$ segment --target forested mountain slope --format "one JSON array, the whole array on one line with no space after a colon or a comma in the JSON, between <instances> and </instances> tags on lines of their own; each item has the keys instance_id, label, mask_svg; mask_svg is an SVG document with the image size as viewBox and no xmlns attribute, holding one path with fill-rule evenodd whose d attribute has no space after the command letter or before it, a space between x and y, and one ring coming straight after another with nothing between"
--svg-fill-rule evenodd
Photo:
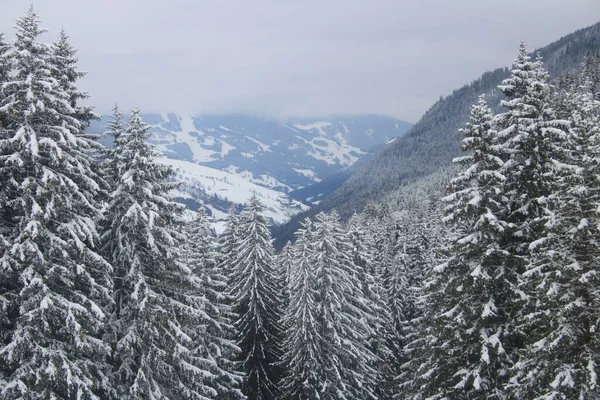
<instances>
[{"instance_id":1,"label":"forested mountain slope","mask_svg":"<svg viewBox=\"0 0 600 400\"><path fill-rule=\"evenodd\" d=\"M386 194L414 180L437 171L440 167L447 166L458 153L460 136L458 131L468 119L470 106L476 102L479 95L484 94L489 105L496 111L501 97L497 87L509 74L509 68L501 68L486 72L479 78L436 102L413 127L406 135L396 140L392 144L364 166L345 182L343 186L313 209L292 219L288 224L275 228L276 245L281 246L290 239L300 220L309 215L313 215L321 211L336 209L342 218L347 218L355 212L362 210L369 201L380 199ZM600 50L600 22L568 35L538 50L548 71L553 79L579 67L586 53Z\"/></svg>"}]
</instances>

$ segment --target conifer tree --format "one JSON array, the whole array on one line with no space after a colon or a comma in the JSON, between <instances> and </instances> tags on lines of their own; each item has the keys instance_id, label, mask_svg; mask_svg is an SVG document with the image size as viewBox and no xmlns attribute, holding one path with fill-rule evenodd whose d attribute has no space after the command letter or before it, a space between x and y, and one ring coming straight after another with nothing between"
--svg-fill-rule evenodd
<instances>
[{"instance_id":1,"label":"conifer tree","mask_svg":"<svg viewBox=\"0 0 600 400\"><path fill-rule=\"evenodd\" d=\"M426 337L426 329L431 321L427 318L423 318L424 311L429 311L430 304L423 305L419 304L419 295L427 275L427 270L436 265L435 260L431 255L436 245L437 232L426 225L425 220L439 220L436 208L424 210L409 207L398 222L398 237L392 263L384 267L380 278L383 288L382 297L389 310L383 335L389 350L389 354L382 365L384 381L383 386L385 395L391 398L407 398L414 393L410 376L420 364L422 353L421 348Z\"/></svg>"},{"instance_id":2,"label":"conifer tree","mask_svg":"<svg viewBox=\"0 0 600 400\"><path fill-rule=\"evenodd\" d=\"M501 102L506 111L495 118L504 162L501 172L506 178L503 186L510 211L506 221L511 224L510 241L507 248L515 257L515 263L521 257L521 264L527 264L526 258L531 243L542 238L545 233L545 225L551 213L551 195L554 189L555 159L564 159L563 144L569 128L568 121L556 119L554 111L549 105L550 95L550 88L547 82L548 76L539 57L532 62L522 41L510 77L499 87L507 99Z\"/></svg>"},{"instance_id":3,"label":"conifer tree","mask_svg":"<svg viewBox=\"0 0 600 400\"><path fill-rule=\"evenodd\" d=\"M9 80L9 74L11 69L9 60L10 60L8 52L10 48L9 44L4 41L4 36L2 32L0 32L0 104L4 95L2 88L3 84ZM7 122L6 118L0 115L0 136L3 129L7 129L9 126L5 126Z\"/></svg>"},{"instance_id":4,"label":"conifer tree","mask_svg":"<svg viewBox=\"0 0 600 400\"><path fill-rule=\"evenodd\" d=\"M402 366L409 365L413 358L409 356L410 352L408 346L412 341L410 335L416 333L417 339L421 339L419 329L414 323L416 319L416 290L411 284L414 277L414 261L409 254L405 244L397 253L392 263L385 266L380 277L383 286L382 297L389 310L389 314L384 316L385 323L381 335L388 351L382 358L380 372L382 379L381 390L385 398L405 398L403 391L409 380L408 375L414 371L403 371ZM409 388L408 393L413 394L413 390Z\"/></svg>"},{"instance_id":5,"label":"conifer tree","mask_svg":"<svg viewBox=\"0 0 600 400\"><path fill-rule=\"evenodd\" d=\"M94 221L100 211L96 199L99 189L91 155L97 146L83 135L84 121L80 121L69 95L51 73L49 46L37 41L43 32L34 11L30 8L27 15L17 21L14 51L7 53L12 70L11 79L3 84L0 113L5 124L0 140L0 196L3 206L2 286L8 273L15 304L9 317L14 321L11 331L0 346L0 365L5 381L0 389L2 399L31 398L110 398L112 391L106 359L110 349L101 339L103 328L111 303L110 267L93 249L99 240Z\"/></svg>"},{"instance_id":6,"label":"conifer tree","mask_svg":"<svg viewBox=\"0 0 600 400\"><path fill-rule=\"evenodd\" d=\"M281 309L283 310L287 309L291 295L290 290L291 275L293 268L293 264L295 257L292 244L288 241L281 250L277 257L277 262L279 270L278 273L281 279L281 284L280 284L283 289L283 298L281 302Z\"/></svg>"},{"instance_id":7,"label":"conifer tree","mask_svg":"<svg viewBox=\"0 0 600 400\"><path fill-rule=\"evenodd\" d=\"M236 255L236 250L240 240L239 225L239 216L236 215L234 207L231 207L228 213L223 233L219 236L218 241L219 254L218 263L223 274L227 277L227 281L230 282L232 278L234 260Z\"/></svg>"},{"instance_id":8,"label":"conifer tree","mask_svg":"<svg viewBox=\"0 0 600 400\"><path fill-rule=\"evenodd\" d=\"M178 220L182 207L173 202L168 193L178 185L167 180L174 174L171 168L156 162L158 154L148 142L149 127L143 123L138 109L131 113L128 127L117 143L123 149L114 153L120 176L112 193L106 216L108 230L104 235L104 252L115 268L115 293L116 311L111 322L113 337L114 378L119 384L119 399L183 399L216 398L218 394L210 383L219 378L212 370L214 362L198 352L203 340L201 328L206 321L203 308L202 282L184 262L181 252L184 236L178 232Z\"/></svg>"},{"instance_id":9,"label":"conifer tree","mask_svg":"<svg viewBox=\"0 0 600 400\"><path fill-rule=\"evenodd\" d=\"M266 219L262 214L264 207L254 194L240 217L238 227L240 235L232 253L230 282L233 299L233 310L237 317L235 323L237 343L241 350L240 358L246 377L243 386L243 392L249 399L266 400L276 399L280 397L279 384L281 374L278 362L282 354L281 346L282 330L280 325L281 311L279 307L279 300L282 290L273 253L271 238Z\"/></svg>"},{"instance_id":10,"label":"conifer tree","mask_svg":"<svg viewBox=\"0 0 600 400\"><path fill-rule=\"evenodd\" d=\"M49 60L49 65L51 69L51 74L56 80L64 91L67 93L70 105L74 110L75 117L80 121L82 131L84 131L89 127L90 121L99 117L92 113L92 107L81 105L79 101L89 98L89 94L81 91L77 88L76 82L87 74L77 70L77 64L78 60L76 56L77 51L69 44L69 38L64 29L61 29L58 41L52 45Z\"/></svg>"},{"instance_id":11,"label":"conifer tree","mask_svg":"<svg viewBox=\"0 0 600 400\"><path fill-rule=\"evenodd\" d=\"M572 122L568 143L563 141L566 151L553 153L553 192L550 197L551 213L546 226L547 233L540 239L530 244L529 264L521 285L529 300L525 305L523 314L517 321L519 327L527 333L526 346L522 349L510 389L513 396L545 399L564 398L593 398L598 392L597 381L600 341L595 338L600 315L598 311L598 298L600 283L596 267L600 246L598 205L600 201L600 145L600 103L594 99L593 82L585 77L586 71L584 67L582 78L569 88L572 92L560 96L567 99L567 116Z\"/></svg>"},{"instance_id":12,"label":"conifer tree","mask_svg":"<svg viewBox=\"0 0 600 400\"><path fill-rule=\"evenodd\" d=\"M110 137L112 144L112 148L104 150L103 161L103 170L105 175L105 179L111 189L111 191L114 190L120 178L123 171L120 170L118 163L122 161L121 153L124 147L124 143L121 143L121 138L125 130L124 123L124 116L116 104L115 104L106 126L106 130L102 135Z\"/></svg>"},{"instance_id":13,"label":"conifer tree","mask_svg":"<svg viewBox=\"0 0 600 400\"><path fill-rule=\"evenodd\" d=\"M242 374L238 369L240 365L232 360L239 354L239 348L229 339L233 334L232 317L227 290L227 279L220 269L217 262L218 255L214 237L205 214L204 208L200 208L194 222L188 224L186 230L187 234L185 250L186 263L202 281L202 288L198 295L202 296L204 315L205 320L202 324L200 338L203 342L196 351L201 351L200 356L210 361L211 373L216 377L207 383L217 392L217 399L245 399L240 390L242 379Z\"/></svg>"},{"instance_id":14,"label":"conifer tree","mask_svg":"<svg viewBox=\"0 0 600 400\"><path fill-rule=\"evenodd\" d=\"M507 369L511 367L509 325L511 315L506 311L517 276L503 261L505 256L500 244L508 224L504 220L506 210L501 188L506 178L499 172L504 164L498 153L497 135L492 126L493 117L484 100L481 96L478 103L472 107L470 121L462 132L464 137L462 150L470 153L454 160L465 167L451 183L452 193L444 199L447 203L445 221L454 226L457 234L448 245L449 257L445 263L437 267L425 295L430 306L427 339L430 349L429 356L416 370L417 378L412 388L416 392L421 392L428 396L470 399L489 398L503 398L504 385L507 380Z\"/></svg>"},{"instance_id":15,"label":"conifer tree","mask_svg":"<svg viewBox=\"0 0 600 400\"><path fill-rule=\"evenodd\" d=\"M594 100L600 100L600 50L594 54L592 53L587 54L580 72L580 83L579 87L575 88L574 92L582 92L582 87L585 87L584 92L589 92Z\"/></svg>"},{"instance_id":16,"label":"conifer tree","mask_svg":"<svg viewBox=\"0 0 600 400\"><path fill-rule=\"evenodd\" d=\"M312 222L307 218L302 223L296 234L296 241L291 252L294 256L292 263L289 285L290 299L283 321L286 330L283 361L286 367L286 375L282 383L284 394L283 398L302 400L316 399L320 398L321 378L319 372L325 363L321 349L322 340L319 333L316 311L316 289L314 272L314 253L312 239Z\"/></svg>"},{"instance_id":17,"label":"conifer tree","mask_svg":"<svg viewBox=\"0 0 600 400\"><path fill-rule=\"evenodd\" d=\"M368 340L374 335L374 329L367 323L370 319L367 314L372 313L365 300L357 272L351 260L351 250L348 237L340 226L337 214L329 214L319 213L315 223L313 260L315 271L316 299L316 315L322 358L324 362L319 368L321 398L334 399L367 399L375 397L375 385L378 379L377 371L373 367L377 360L368 347Z\"/></svg>"},{"instance_id":18,"label":"conifer tree","mask_svg":"<svg viewBox=\"0 0 600 400\"><path fill-rule=\"evenodd\" d=\"M396 244L395 231L395 222L387 205L384 206L380 204L370 203L365 208L363 215L363 223L369 234L369 239L373 247L373 259L374 269L380 273L386 268L391 265L394 257L394 249Z\"/></svg>"},{"instance_id":19,"label":"conifer tree","mask_svg":"<svg viewBox=\"0 0 600 400\"><path fill-rule=\"evenodd\" d=\"M347 230L351 252L351 258L353 263L359 274L359 278L364 296L369 299L374 299L378 296L380 291L376 280L374 246L363 227L363 223L359 220L358 216L354 215L349 220Z\"/></svg>"},{"instance_id":20,"label":"conifer tree","mask_svg":"<svg viewBox=\"0 0 600 400\"><path fill-rule=\"evenodd\" d=\"M368 324L372 331L366 342L369 349L376 357L378 361L374 365L378 370L375 387L375 392L378 398L391 397L395 390L394 385L386 385L386 381L392 381L398 375L391 370L397 366L397 361L390 346L393 342L389 341L386 334L391 321L390 317L392 312L389 306L389 302L384 293L382 266L377 263L375 254L376 248L371 236L365 228L364 220L356 214L349 219L347 230L353 266L357 273L357 277L361 286L364 308L369 311L366 314Z\"/></svg>"},{"instance_id":21,"label":"conifer tree","mask_svg":"<svg viewBox=\"0 0 600 400\"><path fill-rule=\"evenodd\" d=\"M11 299L16 295L17 281L17 276L14 272L11 266L11 262L8 256L7 250L10 245L9 239L11 231L14 227L11 222L10 211L7 206L7 202L6 193L0 188L0 343L4 343L12 329L13 319L10 315L17 304ZM2 89L3 84L8 81L10 71L8 54L9 46L4 40L3 34L0 31L0 104L3 104L4 91ZM8 125L8 119L4 113L0 112L0 140L6 139L10 137L10 133ZM5 186L4 177L0 174L0 185Z\"/></svg>"},{"instance_id":22,"label":"conifer tree","mask_svg":"<svg viewBox=\"0 0 600 400\"><path fill-rule=\"evenodd\" d=\"M4 41L4 35L1 31L0 34L0 81L4 83L7 81L10 70L10 66L9 66L7 54L10 47L9 44Z\"/></svg>"}]
</instances>

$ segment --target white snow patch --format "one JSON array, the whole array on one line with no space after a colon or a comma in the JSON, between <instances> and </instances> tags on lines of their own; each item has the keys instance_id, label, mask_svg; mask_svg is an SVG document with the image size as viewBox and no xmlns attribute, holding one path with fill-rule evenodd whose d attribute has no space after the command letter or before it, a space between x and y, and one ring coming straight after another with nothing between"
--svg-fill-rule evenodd
<instances>
[{"instance_id":1,"label":"white snow patch","mask_svg":"<svg viewBox=\"0 0 600 400\"><path fill-rule=\"evenodd\" d=\"M219 128L223 130L229 132L236 133L238 133L222 125L219 125Z\"/></svg>"},{"instance_id":2,"label":"white snow patch","mask_svg":"<svg viewBox=\"0 0 600 400\"><path fill-rule=\"evenodd\" d=\"M270 146L263 143L253 138L249 137L246 138L254 142L260 146L262 151L266 152L269 151L270 151Z\"/></svg>"},{"instance_id":3,"label":"white snow patch","mask_svg":"<svg viewBox=\"0 0 600 400\"><path fill-rule=\"evenodd\" d=\"M284 193L260 186L234 174L186 161L164 158L160 158L159 162L174 167L177 171L177 179L186 185L201 189L209 195L215 195L237 204L245 204L252 194L256 194L266 207L265 216L277 223L284 223L292 216L309 208L309 207L289 197Z\"/></svg>"},{"instance_id":4,"label":"white snow patch","mask_svg":"<svg viewBox=\"0 0 600 400\"><path fill-rule=\"evenodd\" d=\"M221 154L222 156L226 156L231 150L235 149L235 147L227 143L228 142L221 141L222 145L222 149Z\"/></svg>"},{"instance_id":5,"label":"white snow patch","mask_svg":"<svg viewBox=\"0 0 600 400\"><path fill-rule=\"evenodd\" d=\"M304 124L295 124L294 127L299 128L297 129L308 131L312 130L316 130L320 135L324 136L328 136L326 132L325 132L323 128L333 125L329 122L316 122L314 123L308 124L302 125Z\"/></svg>"},{"instance_id":6,"label":"white snow patch","mask_svg":"<svg viewBox=\"0 0 600 400\"><path fill-rule=\"evenodd\" d=\"M316 173L313 171L309 169L299 169L293 168L296 172L301 174L307 177L316 182L318 182L321 180L320 179L316 177Z\"/></svg>"}]
</instances>

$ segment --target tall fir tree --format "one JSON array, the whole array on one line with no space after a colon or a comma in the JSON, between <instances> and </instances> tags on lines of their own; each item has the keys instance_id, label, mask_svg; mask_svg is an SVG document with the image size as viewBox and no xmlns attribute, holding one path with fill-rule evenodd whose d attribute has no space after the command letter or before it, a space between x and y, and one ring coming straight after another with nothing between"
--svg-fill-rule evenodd
<instances>
[{"instance_id":1,"label":"tall fir tree","mask_svg":"<svg viewBox=\"0 0 600 400\"><path fill-rule=\"evenodd\" d=\"M10 214L10 210L7 206L7 202L6 193L0 189L0 300L0 344L3 344L8 339L8 335L12 330L13 318L10 316L15 307L15 302L10 298L15 296L17 284L17 277L11 267L10 258L6 257L6 250L10 245L9 239L12 227ZM0 104L3 103L4 92L2 88L9 78L10 66L8 54L10 47L4 40L4 35L0 31ZM9 138L10 134L7 115L0 112L0 140ZM5 184L4 179L0 174L0 183Z\"/></svg>"},{"instance_id":2,"label":"tall fir tree","mask_svg":"<svg viewBox=\"0 0 600 400\"><path fill-rule=\"evenodd\" d=\"M294 253L292 244L288 241L281 250L277 256L277 264L279 269L278 274L280 277L281 282L280 284L283 289L283 298L281 301L281 309L284 310L288 307L291 295L290 288L291 277L295 255ZM285 325L283 329L287 329Z\"/></svg>"},{"instance_id":3,"label":"tall fir tree","mask_svg":"<svg viewBox=\"0 0 600 400\"><path fill-rule=\"evenodd\" d=\"M445 221L453 226L457 234L452 237L447 250L449 257L446 262L435 268L435 273L424 294L432 309L426 314L430 319L427 337L429 356L416 370L417 378L413 388L429 396L470 399L491 398L505 398L504 386L508 379L508 369L512 367L510 314L509 310L518 273L508 263L501 243L508 224L504 221L506 205L502 192L505 178L500 171L504 163L499 154L497 134L493 127L493 117L484 99L480 97L478 103L472 107L470 121L462 132L464 136L462 150L469 153L453 161L465 167L451 182L451 194L444 199L447 203Z\"/></svg>"},{"instance_id":4,"label":"tall fir tree","mask_svg":"<svg viewBox=\"0 0 600 400\"><path fill-rule=\"evenodd\" d=\"M515 266L519 281L518 292L513 296L512 315L514 347L520 355L532 348L532 339L538 335L543 327L543 317L544 302L540 302L539 290L550 282L559 256L549 245L553 240L560 200L557 196L563 178L570 173L568 150L569 122L558 117L551 103L551 86L547 83L548 75L539 56L532 62L522 41L510 78L499 87L507 99L501 103L505 111L496 117L501 143L500 151L505 162L500 171L506 178L503 188L507 199L508 213L507 217L508 227L503 243L505 251L510 254L510 263ZM510 393L517 396L528 396L539 392L538 382L531 385L522 381L529 368L527 360L522 357L511 372L515 375L511 380Z\"/></svg>"},{"instance_id":5,"label":"tall fir tree","mask_svg":"<svg viewBox=\"0 0 600 400\"><path fill-rule=\"evenodd\" d=\"M319 371L325 363L321 349L322 342L318 327L316 311L316 296L317 296L314 271L312 225L311 221L307 218L302 223L296 234L296 240L293 246L289 251L293 256L289 284L290 300L283 319L283 324L286 328L283 361L286 368L286 375L282 382L283 394L282 398L301 400L317 399L321 398L321 378Z\"/></svg>"},{"instance_id":6,"label":"tall fir tree","mask_svg":"<svg viewBox=\"0 0 600 400\"><path fill-rule=\"evenodd\" d=\"M204 208L200 208L194 221L188 224L185 251L186 263L202 281L202 291L197 294L202 296L204 314L201 336L202 344L196 351L201 352L200 356L210 361L211 373L215 376L209 383L216 393L216 399L231 400L245 398L240 389L243 375L239 369L239 364L234 361L240 350L234 342L228 338L233 336L232 314L227 291L228 287L226 277L218 264L218 256L216 242L205 213Z\"/></svg>"},{"instance_id":7,"label":"tall fir tree","mask_svg":"<svg viewBox=\"0 0 600 400\"><path fill-rule=\"evenodd\" d=\"M420 205L414 208L405 203L406 209L399 221L398 237L392 263L384 268L380 276L383 287L383 298L390 311L384 331L384 337L391 353L383 364L385 396L392 398L408 398L415 393L410 377L420 365L423 355L422 347L426 346L427 332L431 316L423 317L431 308L427 302L420 303L419 295L428 276L427 271L438 263L434 253L439 244L437 239L442 236L439 231L440 220L439 216L440 202L436 200L434 207L422 209Z\"/></svg>"},{"instance_id":8,"label":"tall fir tree","mask_svg":"<svg viewBox=\"0 0 600 400\"><path fill-rule=\"evenodd\" d=\"M600 341L595 338L600 318L598 311L598 297L600 284L596 266L600 245L599 226L600 182L598 176L600 169L600 103L594 99L594 82L586 76L591 67L588 58L581 75L562 97L566 102L548 105L554 110L566 105L564 114L572 123L567 140L558 143L564 147L563 151L553 151L553 192L549 197L550 215L546 224L546 235L529 245L530 255L527 271L523 274L522 287L528 298L522 316L516 321L527 334L527 345L522 350L510 388L514 396L544 399L569 398L593 398L598 394L597 378Z\"/></svg>"},{"instance_id":9,"label":"tall fir tree","mask_svg":"<svg viewBox=\"0 0 600 400\"><path fill-rule=\"evenodd\" d=\"M347 233L349 241L351 258L362 292L362 303L366 312L367 322L372 331L366 341L368 348L376 357L377 362L372 365L378 370L374 383L375 393L378 398L391 397L395 391L394 387L386 385L387 381L393 380L397 374L391 370L397 366L396 360L386 334L390 321L391 309L384 293L381 271L375 256L376 246L365 226L363 219L357 215L353 215L348 222Z\"/></svg>"},{"instance_id":10,"label":"tall fir tree","mask_svg":"<svg viewBox=\"0 0 600 400\"><path fill-rule=\"evenodd\" d=\"M506 178L503 189L507 198L509 213L507 220L511 225L507 250L515 255L514 261L518 262L518 257L527 257L531 243L542 238L545 233L545 224L551 216L551 198L554 188L555 159L564 159L564 151L562 147L569 128L568 121L557 119L553 109L549 106L550 88L547 82L548 74L544 69L539 55L535 61L531 61L526 49L526 45L522 41L510 76L499 87L508 100L501 101L505 111L495 117L501 147L500 151L504 162L501 172ZM520 264L526 264L528 260L522 259Z\"/></svg>"},{"instance_id":11,"label":"tall fir tree","mask_svg":"<svg viewBox=\"0 0 600 400\"><path fill-rule=\"evenodd\" d=\"M222 272L227 278L228 282L231 281L233 272L232 268L234 260L236 256L236 250L241 236L239 230L239 220L240 216L235 213L234 206L229 211L225 223L224 230L218 239L218 244L219 254L218 263Z\"/></svg>"},{"instance_id":12,"label":"tall fir tree","mask_svg":"<svg viewBox=\"0 0 600 400\"><path fill-rule=\"evenodd\" d=\"M266 219L262 214L264 207L254 194L249 201L246 208L240 217L237 229L240 235L234 248L231 263L231 293L233 297L233 310L237 316L235 323L237 343L241 350L240 357L246 377L243 386L243 392L251 400L271 400L280 398L279 382L282 376L279 361L282 354L281 344L282 330L280 323L281 314L279 299L283 289L280 285L281 280L277 273L278 269L275 261L271 238Z\"/></svg>"},{"instance_id":13,"label":"tall fir tree","mask_svg":"<svg viewBox=\"0 0 600 400\"><path fill-rule=\"evenodd\" d=\"M8 80L9 73L11 68L9 64L7 54L11 46L4 40L4 34L0 31L0 81L3 83Z\"/></svg>"},{"instance_id":14,"label":"tall fir tree","mask_svg":"<svg viewBox=\"0 0 600 400\"><path fill-rule=\"evenodd\" d=\"M312 258L315 270L316 306L315 311L323 363L319 368L320 380L320 397L326 399L364 399L375 398L375 385L379 378L374 366L378 358L370 351L368 340L374 335L374 329L367 323L371 318L367 315L373 312L368 306L369 302L365 300L361 284L358 279L358 273L351 259L351 250L348 237L341 227L337 214L320 213L316 217Z\"/></svg>"},{"instance_id":15,"label":"tall fir tree","mask_svg":"<svg viewBox=\"0 0 600 400\"><path fill-rule=\"evenodd\" d=\"M172 201L168 193L178 185L168 181L173 174L172 169L157 162L158 152L148 143L149 127L142 121L139 109L131 113L128 129L120 136L118 143L122 148L114 153L120 176L111 195L111 200L105 216L109 228L104 235L104 252L115 268L115 295L116 309L111 322L113 350L114 378L118 383L119 399L183 399L216 398L218 394L210 383L218 377L212 372L213 362L197 351L203 340L201 328L205 322L204 303L201 293L203 283L183 261L181 252L184 236L178 232L178 218L183 208Z\"/></svg>"},{"instance_id":16,"label":"tall fir tree","mask_svg":"<svg viewBox=\"0 0 600 400\"><path fill-rule=\"evenodd\" d=\"M0 31L0 104L2 101L2 97L4 96L2 88L3 83L8 82L10 70L11 72L9 53L10 45L4 41L4 34ZM7 120L4 116L0 116L0 132L4 129L9 128L6 125Z\"/></svg>"},{"instance_id":17,"label":"tall fir tree","mask_svg":"<svg viewBox=\"0 0 600 400\"><path fill-rule=\"evenodd\" d=\"M115 104L106 126L106 131L102 134L109 139L112 145L110 149L106 148L102 155L103 171L108 185L113 191L121 177L122 170L120 171L118 163L122 161L121 153L124 147L121 141L122 136L125 130L124 121L124 116L119 107Z\"/></svg>"},{"instance_id":18,"label":"tall fir tree","mask_svg":"<svg viewBox=\"0 0 600 400\"><path fill-rule=\"evenodd\" d=\"M94 222L100 210L95 200L100 191L91 155L96 149L96 145L83 135L85 122L78 119L77 104L70 101L69 94L52 75L50 47L37 41L43 32L32 6L28 13L16 22L16 39L8 56L12 68L11 79L3 84L0 114L7 123L0 139L0 195L3 205L3 242L8 246L2 246L2 282L8 276L12 291L13 310L11 331L0 346L0 365L4 378L0 393L4 399L29 398L62 399L79 398L96 399L112 396L107 359L110 348L102 339L104 323L111 305L111 268L93 249L99 241Z\"/></svg>"},{"instance_id":19,"label":"tall fir tree","mask_svg":"<svg viewBox=\"0 0 600 400\"><path fill-rule=\"evenodd\" d=\"M573 92L581 92L582 86L585 86L584 92L590 93L593 99L600 100L600 49L595 53L588 53L585 58L580 73L580 79L579 86Z\"/></svg>"},{"instance_id":20,"label":"tall fir tree","mask_svg":"<svg viewBox=\"0 0 600 400\"><path fill-rule=\"evenodd\" d=\"M76 82L87 74L77 70L77 66L78 60L76 56L77 51L69 44L69 38L64 29L61 29L58 41L52 45L49 58L49 65L51 69L51 74L56 80L64 91L67 93L70 105L73 108L75 116L80 123L82 131L86 130L93 119L98 119L98 116L92 113L92 107L82 105L80 101L89 98L89 94L78 89Z\"/></svg>"}]
</instances>

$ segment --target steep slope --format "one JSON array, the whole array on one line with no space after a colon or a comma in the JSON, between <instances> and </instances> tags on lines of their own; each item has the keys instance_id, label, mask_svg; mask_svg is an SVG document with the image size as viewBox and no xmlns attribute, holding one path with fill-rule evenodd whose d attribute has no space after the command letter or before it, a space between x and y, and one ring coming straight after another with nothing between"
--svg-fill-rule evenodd
<instances>
[{"instance_id":1,"label":"steep slope","mask_svg":"<svg viewBox=\"0 0 600 400\"><path fill-rule=\"evenodd\" d=\"M337 190L353 175L369 162L375 158L377 154L390 146L398 137L387 140L386 142L376 146L366 153L353 164L344 170L333 175L331 175L320 181L304 187L288 192L289 196L306 204L313 206L318 204Z\"/></svg>"},{"instance_id":2,"label":"steep slope","mask_svg":"<svg viewBox=\"0 0 600 400\"><path fill-rule=\"evenodd\" d=\"M458 130L467 120L470 107L481 93L485 93L489 105L498 108L500 97L497 87L509 74L509 68L501 68L483 74L480 78L436 102L406 135L396 140L347 180L342 187L306 214L295 216L287 225L274 228L274 234L277 238L276 245L281 246L291 238L299 220L318 211L336 209L344 219L353 213L361 210L367 202L380 198L407 183L436 171L441 167L449 164L459 151L459 135ZM541 49L539 51L551 76L555 77L579 67L586 53L598 51L600 47L600 22L592 26L576 31Z\"/></svg>"}]
</instances>

